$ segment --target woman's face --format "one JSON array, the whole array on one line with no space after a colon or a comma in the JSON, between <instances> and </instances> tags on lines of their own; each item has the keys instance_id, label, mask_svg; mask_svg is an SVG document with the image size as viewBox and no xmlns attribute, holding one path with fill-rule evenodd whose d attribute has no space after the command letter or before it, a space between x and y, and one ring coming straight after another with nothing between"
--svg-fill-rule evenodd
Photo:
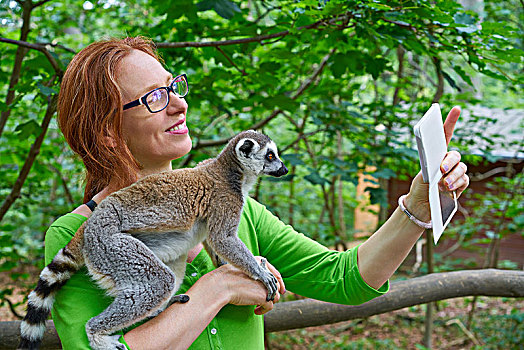
<instances>
[{"instance_id":1,"label":"woman's face","mask_svg":"<svg viewBox=\"0 0 524 350\"><path fill-rule=\"evenodd\" d=\"M123 111L123 124L122 129L124 138L131 152L146 172L161 171L171 167L171 160L181 157L189 152L192 146L186 123L186 115L188 106L185 100L177 97L170 92L170 102L164 110L156 113L150 113L145 106L141 105ZM123 59L118 70L117 81L122 93L123 104L136 100L155 88L167 86L173 80L173 76L163 68L161 64L153 57L139 50L135 50Z\"/></svg>"}]
</instances>

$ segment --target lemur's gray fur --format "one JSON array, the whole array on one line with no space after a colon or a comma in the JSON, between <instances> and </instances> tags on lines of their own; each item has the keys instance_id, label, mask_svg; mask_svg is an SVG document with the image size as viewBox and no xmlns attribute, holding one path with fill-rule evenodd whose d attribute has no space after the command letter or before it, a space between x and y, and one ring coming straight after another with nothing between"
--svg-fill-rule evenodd
<instances>
[{"instance_id":1,"label":"lemur's gray fur","mask_svg":"<svg viewBox=\"0 0 524 350\"><path fill-rule=\"evenodd\" d=\"M37 349L45 329L45 321L52 307L55 294L79 268L85 264L90 275L96 283L115 299L113 303L99 315L90 319L86 325L86 332L92 349L125 349L113 333L160 312L172 302L188 302L188 295L175 295L184 277L188 250L203 241L205 248L216 266L223 260L237 267L256 280L260 280L268 289L267 300L272 300L277 292L277 281L264 264L258 264L253 255L237 236L237 229L246 195L260 174L281 176L287 173L287 169L279 158L276 145L269 137L254 131L245 131L234 137L217 157L203 162L193 169L181 169L148 176L130 186L112 194L100 203L91 216L79 229L71 241L59 251L53 260L42 272L36 288L29 296L27 314L21 325L21 349Z\"/></svg>"}]
</instances>

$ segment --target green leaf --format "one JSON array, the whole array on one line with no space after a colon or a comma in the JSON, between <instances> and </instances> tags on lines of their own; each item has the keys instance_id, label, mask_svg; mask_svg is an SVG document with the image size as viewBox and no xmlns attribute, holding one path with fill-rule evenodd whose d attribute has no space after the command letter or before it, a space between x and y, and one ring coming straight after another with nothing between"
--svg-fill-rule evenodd
<instances>
[{"instance_id":1,"label":"green leaf","mask_svg":"<svg viewBox=\"0 0 524 350\"><path fill-rule=\"evenodd\" d=\"M393 9L389 6L384 4L376 3L367 3L366 5L367 7L379 10L390 10Z\"/></svg>"},{"instance_id":2,"label":"green leaf","mask_svg":"<svg viewBox=\"0 0 524 350\"><path fill-rule=\"evenodd\" d=\"M382 206L387 205L387 201L386 192L384 189L380 188L370 187L366 187L364 190L370 194L370 200L371 204L378 204Z\"/></svg>"},{"instance_id":3,"label":"green leaf","mask_svg":"<svg viewBox=\"0 0 524 350\"><path fill-rule=\"evenodd\" d=\"M333 58L333 63L331 67L331 71L332 71L335 78L340 78L346 71L348 67L348 55L346 54L336 54Z\"/></svg>"},{"instance_id":4,"label":"green leaf","mask_svg":"<svg viewBox=\"0 0 524 350\"><path fill-rule=\"evenodd\" d=\"M388 62L386 59L382 58L376 58L369 61L368 60L366 67L366 71L372 75L374 79L378 79L380 75L385 69Z\"/></svg>"},{"instance_id":5,"label":"green leaf","mask_svg":"<svg viewBox=\"0 0 524 350\"><path fill-rule=\"evenodd\" d=\"M31 136L39 136L42 131L41 127L40 126L37 122L36 120L32 119L28 121L20 124L15 128L15 132L17 136L20 140L24 140Z\"/></svg>"},{"instance_id":6,"label":"green leaf","mask_svg":"<svg viewBox=\"0 0 524 350\"><path fill-rule=\"evenodd\" d=\"M387 179L396 177L396 173L392 170L387 168L383 168L373 173L366 173L371 175L375 178L380 178Z\"/></svg>"},{"instance_id":7,"label":"green leaf","mask_svg":"<svg viewBox=\"0 0 524 350\"><path fill-rule=\"evenodd\" d=\"M289 182L293 180L296 176L297 175L284 175L286 176L276 177L264 177L263 179L266 181L275 183L280 182Z\"/></svg>"},{"instance_id":8,"label":"green leaf","mask_svg":"<svg viewBox=\"0 0 524 350\"><path fill-rule=\"evenodd\" d=\"M321 177L319 173L315 171L313 171L308 175L303 178L314 185L325 185L330 183L330 181L322 177Z\"/></svg>"},{"instance_id":9,"label":"green leaf","mask_svg":"<svg viewBox=\"0 0 524 350\"><path fill-rule=\"evenodd\" d=\"M515 224L521 227L524 226L524 214L521 214L517 216L512 220L516 223Z\"/></svg>"},{"instance_id":10,"label":"green leaf","mask_svg":"<svg viewBox=\"0 0 524 350\"><path fill-rule=\"evenodd\" d=\"M456 83L453 78L444 71L442 71L442 74L443 76L450 85L451 86L460 92L462 90Z\"/></svg>"},{"instance_id":11,"label":"green leaf","mask_svg":"<svg viewBox=\"0 0 524 350\"><path fill-rule=\"evenodd\" d=\"M291 154L287 153L281 156L281 158L286 162L284 163L288 163L293 166L301 165L305 165L304 161L301 158L302 155L300 154Z\"/></svg>"},{"instance_id":12,"label":"green leaf","mask_svg":"<svg viewBox=\"0 0 524 350\"><path fill-rule=\"evenodd\" d=\"M262 103L265 106L272 108L275 106L288 111L292 112L296 110L299 106L298 102L284 95L277 95L264 100Z\"/></svg>"},{"instance_id":13,"label":"green leaf","mask_svg":"<svg viewBox=\"0 0 524 350\"><path fill-rule=\"evenodd\" d=\"M457 65L454 65L453 68L454 70L468 85L473 86L473 84L470 77L467 74L463 68Z\"/></svg>"},{"instance_id":14,"label":"green leaf","mask_svg":"<svg viewBox=\"0 0 524 350\"><path fill-rule=\"evenodd\" d=\"M205 11L213 9L217 14L223 18L227 19L231 19L234 15L237 11L237 13L241 12L240 8L233 2L228 0L205 0L196 4L197 10L200 11Z\"/></svg>"},{"instance_id":15,"label":"green leaf","mask_svg":"<svg viewBox=\"0 0 524 350\"><path fill-rule=\"evenodd\" d=\"M40 91L40 92L46 96L49 96L57 93L55 90L49 87L44 86L41 82L38 82L36 85Z\"/></svg>"}]
</instances>

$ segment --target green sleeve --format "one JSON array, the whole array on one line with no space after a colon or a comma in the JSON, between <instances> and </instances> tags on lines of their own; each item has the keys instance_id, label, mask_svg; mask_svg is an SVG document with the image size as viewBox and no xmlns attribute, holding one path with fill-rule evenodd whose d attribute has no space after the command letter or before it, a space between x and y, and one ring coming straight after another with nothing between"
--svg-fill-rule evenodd
<instances>
[{"instance_id":1,"label":"green sleeve","mask_svg":"<svg viewBox=\"0 0 524 350\"><path fill-rule=\"evenodd\" d=\"M357 263L357 247L344 252L332 251L300 233L296 232L292 227L283 223L262 205L250 199L248 204L253 214L253 218L261 255L267 257L268 261L276 267L282 275L287 289L297 294L316 299L336 303L353 305L360 304L386 293L389 289L389 280L378 290L368 285L361 277Z\"/></svg>"},{"instance_id":2,"label":"green sleeve","mask_svg":"<svg viewBox=\"0 0 524 350\"><path fill-rule=\"evenodd\" d=\"M89 319L99 314L111 303L112 299L94 284L88 275L85 266L72 276L70 280L57 292L52 311L53 320L62 344L63 349L90 349L89 344L85 330L85 325ZM50 227L46 233L45 240L45 260L46 264L50 263L56 253L68 243L74 235L77 230L86 219L84 216L76 214L67 214L56 220ZM123 334L122 331L117 334ZM123 342L123 336L120 341Z\"/></svg>"}]
</instances>

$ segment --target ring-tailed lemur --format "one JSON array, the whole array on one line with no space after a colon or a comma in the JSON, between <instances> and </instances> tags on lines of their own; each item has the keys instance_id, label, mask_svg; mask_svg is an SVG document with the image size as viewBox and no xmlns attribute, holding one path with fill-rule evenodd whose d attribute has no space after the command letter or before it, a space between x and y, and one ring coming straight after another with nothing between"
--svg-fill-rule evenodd
<instances>
[{"instance_id":1,"label":"ring-tailed lemur","mask_svg":"<svg viewBox=\"0 0 524 350\"><path fill-rule=\"evenodd\" d=\"M260 280L268 289L267 301L274 299L278 287L277 280L263 264L258 264L254 257L237 235L237 230L245 198L257 177L262 174L277 176L285 175L288 171L278 156L276 144L268 137L255 131L245 131L234 137L217 157L203 162L193 169L179 169L148 176L128 187L113 193L101 202L87 221L82 225L68 244L56 254L53 260L42 272L36 288L29 296L27 314L21 326L22 341L19 348L37 348L45 329L45 321L52 307L54 295L80 267L85 264L90 275L96 283L115 299L113 303L99 315L90 319L85 326L92 349L126 349L112 333L160 312L171 302L188 302L188 295L175 295L184 277L188 251L201 241L216 266L222 259L239 268L255 280Z\"/></svg>"}]
</instances>

